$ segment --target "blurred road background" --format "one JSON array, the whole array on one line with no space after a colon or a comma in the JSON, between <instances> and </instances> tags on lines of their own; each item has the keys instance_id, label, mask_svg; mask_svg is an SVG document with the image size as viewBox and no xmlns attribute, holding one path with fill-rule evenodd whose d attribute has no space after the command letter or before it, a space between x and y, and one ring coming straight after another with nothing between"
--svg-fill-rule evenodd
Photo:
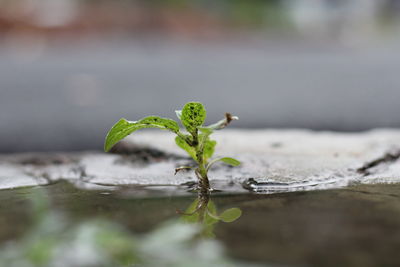
<instances>
[{"instance_id":1,"label":"blurred road background","mask_svg":"<svg viewBox=\"0 0 400 267\"><path fill-rule=\"evenodd\" d=\"M368 0L307 0L266 1L230 0L213 1L205 0L143 1L125 0L81 1L75 0L0 0L0 152L100 149L107 130L121 117L134 120L150 114L174 118L174 110L183 106L186 101L195 100L203 102L209 113L207 122L212 123L228 111L241 117L235 126L258 128L272 127L293 128L297 127L321 130L357 131L380 127L400 127L400 1Z\"/></svg>"}]
</instances>

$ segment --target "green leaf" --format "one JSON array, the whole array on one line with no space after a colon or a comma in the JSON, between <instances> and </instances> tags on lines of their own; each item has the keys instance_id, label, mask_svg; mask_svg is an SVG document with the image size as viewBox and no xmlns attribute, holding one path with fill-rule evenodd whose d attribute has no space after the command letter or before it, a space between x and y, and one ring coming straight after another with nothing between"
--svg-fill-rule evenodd
<instances>
[{"instance_id":1,"label":"green leaf","mask_svg":"<svg viewBox=\"0 0 400 267\"><path fill-rule=\"evenodd\" d=\"M233 158L227 157L223 157L225 158L218 158L213 160L209 163L207 167L207 172L211 167L211 166L217 162L221 161L232 166L236 166L240 165L241 162Z\"/></svg>"},{"instance_id":2,"label":"green leaf","mask_svg":"<svg viewBox=\"0 0 400 267\"><path fill-rule=\"evenodd\" d=\"M212 157L214 153L217 142L214 140L207 139L205 142L204 147L203 153L204 157L205 161L206 160Z\"/></svg>"},{"instance_id":3,"label":"green leaf","mask_svg":"<svg viewBox=\"0 0 400 267\"><path fill-rule=\"evenodd\" d=\"M227 164L232 166L236 166L240 165L240 161L237 160L233 158L227 157L223 157L225 158L220 158L219 161L221 161Z\"/></svg>"},{"instance_id":4,"label":"green leaf","mask_svg":"<svg viewBox=\"0 0 400 267\"><path fill-rule=\"evenodd\" d=\"M176 133L177 132L179 131L179 126L176 121L175 121L171 119L158 117L159 116L149 116L142 119L137 122L139 124L148 125L149 127L156 128L161 128L161 129L165 128L172 131Z\"/></svg>"},{"instance_id":5,"label":"green leaf","mask_svg":"<svg viewBox=\"0 0 400 267\"><path fill-rule=\"evenodd\" d=\"M130 134L136 130L141 129L140 124L139 126L136 122L132 122L125 120L127 119L122 118L111 128L107 135L105 140L104 149L107 153L112 147L114 145L119 141Z\"/></svg>"},{"instance_id":6,"label":"green leaf","mask_svg":"<svg viewBox=\"0 0 400 267\"><path fill-rule=\"evenodd\" d=\"M170 130L176 133L179 132L179 125L174 121L170 119L162 118L155 116L150 116L137 121L128 121L123 118L118 121L110 130L107 135L105 140L104 149L107 152L118 142L133 132L140 129L147 128L157 128L161 129Z\"/></svg>"},{"instance_id":7,"label":"green leaf","mask_svg":"<svg viewBox=\"0 0 400 267\"><path fill-rule=\"evenodd\" d=\"M191 157L196 161L197 161L196 152L194 148L188 145L184 139L179 136L178 135L175 139L175 143L181 148L186 151L189 155Z\"/></svg>"},{"instance_id":8,"label":"green leaf","mask_svg":"<svg viewBox=\"0 0 400 267\"><path fill-rule=\"evenodd\" d=\"M227 222L232 222L236 220L241 216L242 212L239 208L232 208L225 210L219 217L222 221Z\"/></svg>"},{"instance_id":9,"label":"green leaf","mask_svg":"<svg viewBox=\"0 0 400 267\"><path fill-rule=\"evenodd\" d=\"M181 119L182 123L187 130L188 132L192 134L197 132L197 127L198 127L202 126L205 120L206 116L206 111L204 107L201 103L197 102L190 102L186 104L185 105L181 114Z\"/></svg>"}]
</instances>

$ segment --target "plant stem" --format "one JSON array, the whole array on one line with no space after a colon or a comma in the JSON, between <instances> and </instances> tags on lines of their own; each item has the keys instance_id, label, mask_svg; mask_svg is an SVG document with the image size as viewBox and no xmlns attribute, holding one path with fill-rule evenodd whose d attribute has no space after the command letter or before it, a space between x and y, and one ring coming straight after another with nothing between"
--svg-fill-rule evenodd
<instances>
[{"instance_id":1,"label":"plant stem","mask_svg":"<svg viewBox=\"0 0 400 267\"><path fill-rule=\"evenodd\" d=\"M199 143L199 140L197 132L193 137L193 141L196 145L195 147L198 166L195 172L199 180L199 184L200 192L203 194L208 193L210 189L210 186L208 178L207 173L206 163L204 159L204 142L205 142L207 138L202 138Z\"/></svg>"},{"instance_id":2,"label":"plant stem","mask_svg":"<svg viewBox=\"0 0 400 267\"><path fill-rule=\"evenodd\" d=\"M199 166L196 171L196 173L199 179L199 184L200 192L201 194L205 194L209 192L210 188L210 186L208 178L206 169L204 166L204 164L199 164Z\"/></svg>"}]
</instances>

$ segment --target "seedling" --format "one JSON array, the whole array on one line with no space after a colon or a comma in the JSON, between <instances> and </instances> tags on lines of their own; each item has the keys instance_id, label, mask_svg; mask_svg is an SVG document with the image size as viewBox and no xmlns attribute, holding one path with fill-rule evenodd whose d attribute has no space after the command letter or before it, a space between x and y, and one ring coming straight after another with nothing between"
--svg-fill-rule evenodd
<instances>
[{"instance_id":1,"label":"seedling","mask_svg":"<svg viewBox=\"0 0 400 267\"><path fill-rule=\"evenodd\" d=\"M175 169L175 174L180 171L186 169L193 169L198 179L200 191L207 192L210 190L210 186L208 176L209 169L217 162L222 162L233 166L237 166L241 163L237 160L229 157L217 158L210 160L212 158L217 142L210 139L210 135L216 130L220 130L224 128L233 120L237 120L239 118L228 113L225 114L225 118L214 124L207 126L203 126L206 116L206 111L203 105L198 102L189 102L180 110L176 111L177 116L188 133L182 132L177 122L171 119L154 116L146 117L138 121L129 121L123 118L118 121L109 131L105 140L104 149L107 152L118 142L135 131L145 128L157 128L171 131L177 135L175 141L178 146L187 152L190 157L196 162L197 166L183 166Z\"/></svg>"}]
</instances>

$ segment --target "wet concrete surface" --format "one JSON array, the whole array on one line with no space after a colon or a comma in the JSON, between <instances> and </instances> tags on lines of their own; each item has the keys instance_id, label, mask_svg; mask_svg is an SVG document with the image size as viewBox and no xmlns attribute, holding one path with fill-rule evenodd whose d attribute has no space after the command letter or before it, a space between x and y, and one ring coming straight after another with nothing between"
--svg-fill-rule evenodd
<instances>
[{"instance_id":1,"label":"wet concrete surface","mask_svg":"<svg viewBox=\"0 0 400 267\"><path fill-rule=\"evenodd\" d=\"M234 168L221 164L212 168L209 174L212 183L216 183L215 188L236 192L248 190L261 193L269 193L312 190L344 187L352 184L395 183L399 182L400 134L398 130L379 130L361 133L347 133L319 132L300 130L225 130L215 134L214 138L218 141L215 157L228 156L238 158L243 164ZM86 187L132 185L183 185L197 182L194 174L189 171L174 174L175 168L195 164L175 145L173 134L165 132L145 131L136 133L125 141L126 148L118 154L91 151L72 153L28 153L4 154L0 156L0 189L49 184L62 180L66 180L79 186Z\"/></svg>"}]
</instances>

